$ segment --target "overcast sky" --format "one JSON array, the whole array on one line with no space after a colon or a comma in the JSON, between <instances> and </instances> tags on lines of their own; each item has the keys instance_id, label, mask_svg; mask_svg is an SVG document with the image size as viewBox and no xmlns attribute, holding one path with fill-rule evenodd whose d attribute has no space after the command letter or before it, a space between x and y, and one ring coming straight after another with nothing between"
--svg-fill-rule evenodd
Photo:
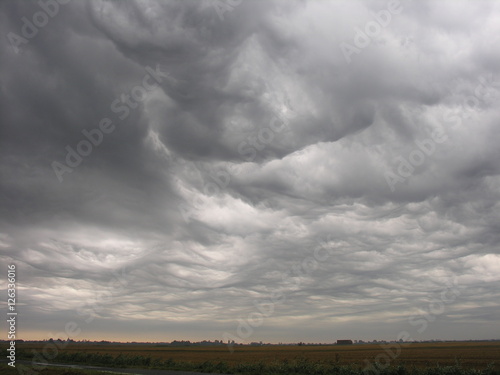
<instances>
[{"instance_id":1,"label":"overcast sky","mask_svg":"<svg viewBox=\"0 0 500 375\"><path fill-rule=\"evenodd\" d=\"M0 203L0 244L2 305L6 306L7 264L17 265L19 333L23 339L60 338L152 341L233 339L238 342L332 342L338 339L500 339L500 260L500 3L495 1L237 1L61 1L10 1L0 3ZM76 334L63 333L69 321L77 324Z\"/></svg>"}]
</instances>

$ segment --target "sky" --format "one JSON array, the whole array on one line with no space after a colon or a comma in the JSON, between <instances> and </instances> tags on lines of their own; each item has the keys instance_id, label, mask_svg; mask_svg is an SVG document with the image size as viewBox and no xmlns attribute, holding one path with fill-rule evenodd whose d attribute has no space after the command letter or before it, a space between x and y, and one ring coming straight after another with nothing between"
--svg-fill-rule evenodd
<instances>
[{"instance_id":1,"label":"sky","mask_svg":"<svg viewBox=\"0 0 500 375\"><path fill-rule=\"evenodd\" d=\"M7 265L16 265L17 338L132 341L215 340L330 343L340 339L367 340L500 339L500 128L500 3L495 1L256 1L252 0L152 1L8 1L0 2L0 285L3 311L7 306Z\"/></svg>"}]
</instances>

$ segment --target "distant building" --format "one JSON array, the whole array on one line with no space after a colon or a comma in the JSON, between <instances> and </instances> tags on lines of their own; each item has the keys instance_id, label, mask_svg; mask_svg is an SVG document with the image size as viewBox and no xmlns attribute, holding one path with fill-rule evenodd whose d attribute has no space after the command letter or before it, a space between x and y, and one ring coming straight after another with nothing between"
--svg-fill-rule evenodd
<instances>
[{"instance_id":1,"label":"distant building","mask_svg":"<svg viewBox=\"0 0 500 375\"><path fill-rule=\"evenodd\" d=\"M352 345L353 343L353 341L351 340L337 340L337 345Z\"/></svg>"}]
</instances>

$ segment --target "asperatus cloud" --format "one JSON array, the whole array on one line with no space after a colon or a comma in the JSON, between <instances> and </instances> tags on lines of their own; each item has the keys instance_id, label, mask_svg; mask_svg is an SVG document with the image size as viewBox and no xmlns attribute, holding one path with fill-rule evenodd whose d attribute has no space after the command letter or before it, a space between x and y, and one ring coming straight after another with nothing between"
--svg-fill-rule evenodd
<instances>
[{"instance_id":1,"label":"asperatus cloud","mask_svg":"<svg viewBox=\"0 0 500 375\"><path fill-rule=\"evenodd\" d=\"M0 2L0 285L6 330L0 340L6 372L20 364L43 375L60 375L57 369L36 370L31 362L125 368L137 365L155 369L229 373L338 373L335 366L356 365L369 372L395 375L398 366L462 366L482 371L498 358L498 344L476 344L478 340L499 340L500 226L500 86L499 63L500 1L365 0L7 0ZM113 346L101 351L94 347L101 341ZM313 371L302 360L320 366ZM476 342L460 349L458 342Z\"/></svg>"}]
</instances>

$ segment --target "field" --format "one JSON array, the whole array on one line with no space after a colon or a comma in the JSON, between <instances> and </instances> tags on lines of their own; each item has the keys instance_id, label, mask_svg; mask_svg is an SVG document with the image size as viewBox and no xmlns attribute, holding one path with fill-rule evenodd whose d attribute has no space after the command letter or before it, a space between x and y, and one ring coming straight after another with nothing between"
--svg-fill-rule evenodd
<instances>
[{"instance_id":1,"label":"field","mask_svg":"<svg viewBox=\"0 0 500 375\"><path fill-rule=\"evenodd\" d=\"M72 370L57 368L46 368L39 371L37 371L38 375L109 375L109 373L98 371L76 370ZM19 368L13 368L9 366L5 363L0 363L0 374L5 375L16 375L23 374L23 370L19 371ZM26 375L30 373L28 369Z\"/></svg>"},{"instance_id":2,"label":"field","mask_svg":"<svg viewBox=\"0 0 500 375\"><path fill-rule=\"evenodd\" d=\"M205 346L201 347L191 346L181 347L156 345L72 343L63 348L59 349L54 361L70 363L86 363L111 365L119 367L135 366L140 367L149 367L220 372L259 373L244 370L248 368L255 369L258 363L263 373L274 373L266 370L276 367L312 365L326 369L348 366L352 369L358 371L377 361L385 368L386 364L393 368L409 368L426 369L450 366L463 369L487 370L500 375L500 342L485 342L414 343L408 344L388 344L387 351L380 345L374 344L365 345L329 346L234 346L234 353L230 353L227 346ZM33 358L32 349L42 354L44 343L18 343L19 356L29 359ZM287 373L283 371L275 373Z\"/></svg>"}]
</instances>

